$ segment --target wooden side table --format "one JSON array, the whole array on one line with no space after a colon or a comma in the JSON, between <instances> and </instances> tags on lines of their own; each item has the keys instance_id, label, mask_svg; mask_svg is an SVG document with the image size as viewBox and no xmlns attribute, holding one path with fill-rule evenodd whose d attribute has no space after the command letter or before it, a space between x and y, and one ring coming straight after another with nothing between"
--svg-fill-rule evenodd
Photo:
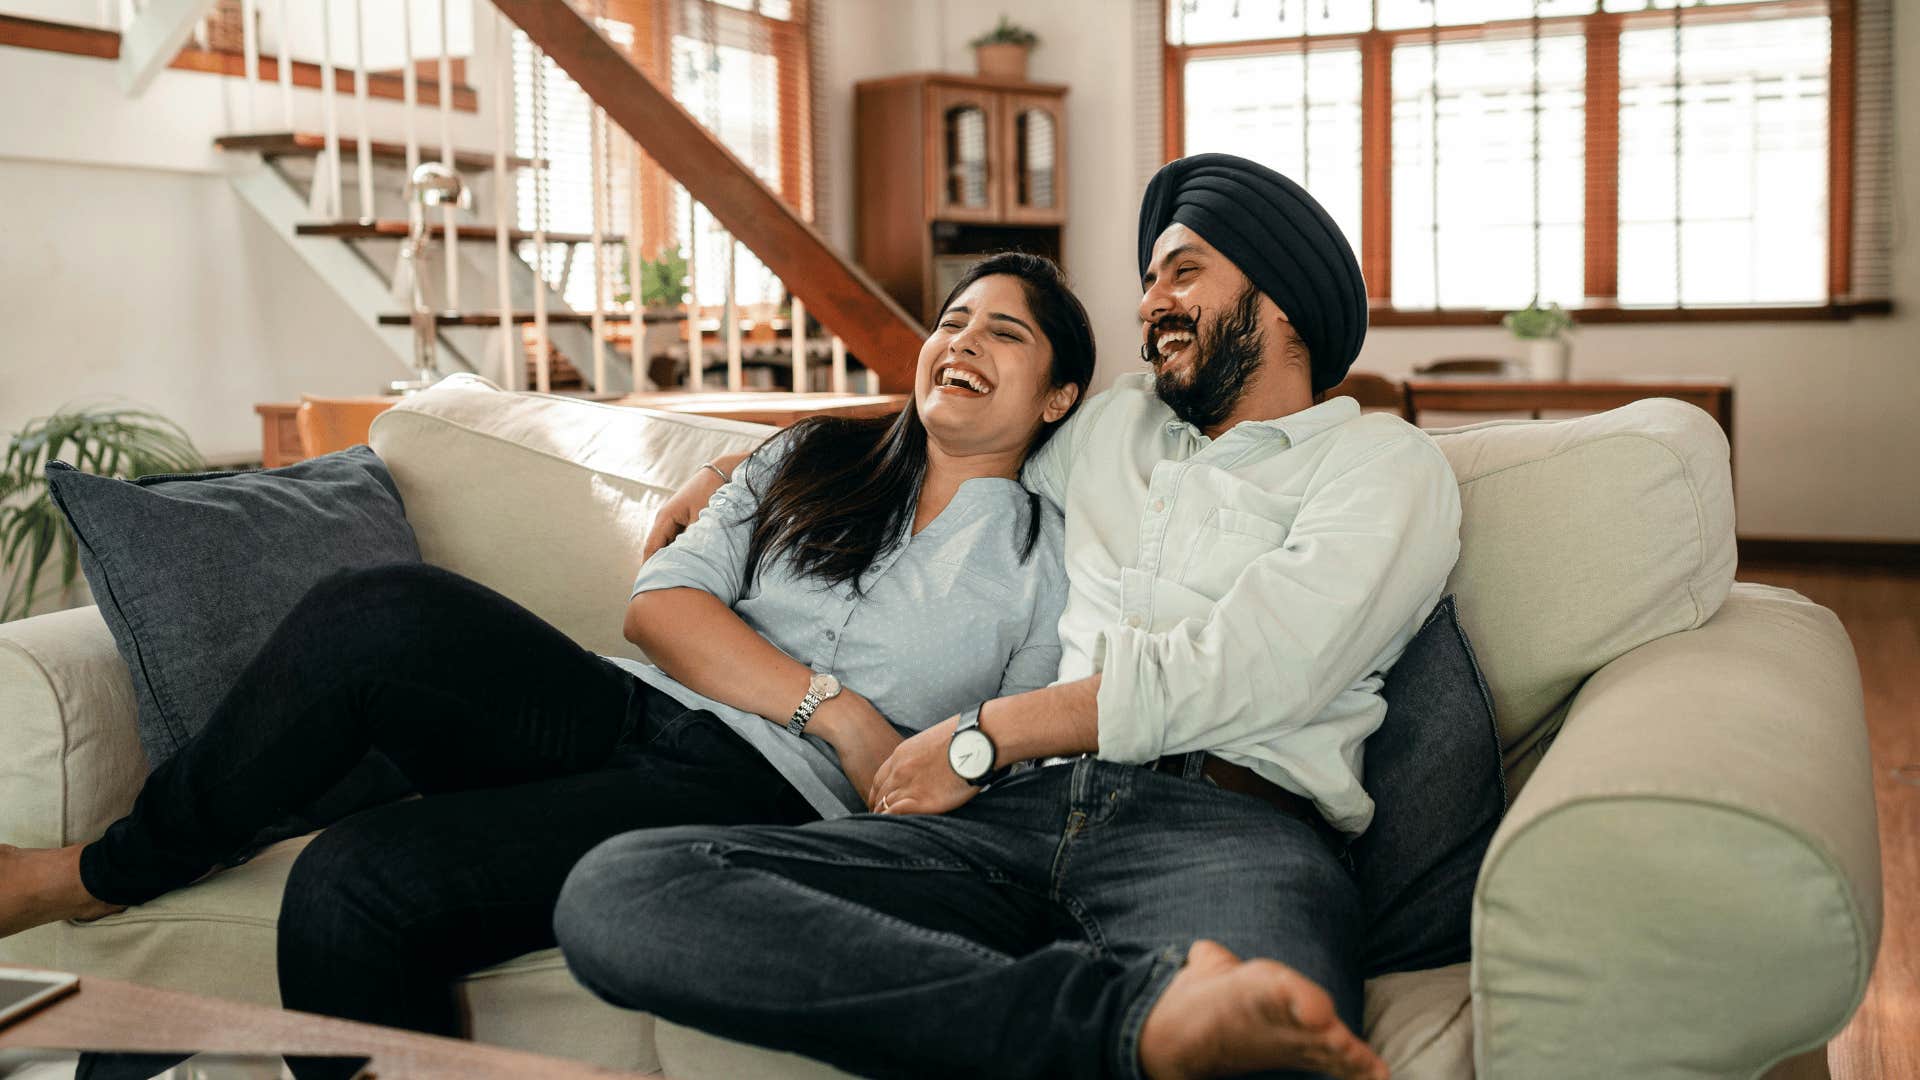
<instances>
[{"instance_id":1,"label":"wooden side table","mask_svg":"<svg viewBox=\"0 0 1920 1080\"><path fill-rule=\"evenodd\" d=\"M609 404L707 416L784 427L812 414L854 417L888 416L898 412L911 398L905 394L862 395L858 394L765 392L720 392L698 393L667 391L638 393L605 400ZM262 463L267 469L305 460L296 422L299 403L257 403L253 409L262 419Z\"/></svg>"},{"instance_id":2,"label":"wooden side table","mask_svg":"<svg viewBox=\"0 0 1920 1080\"><path fill-rule=\"evenodd\" d=\"M1420 411L1479 412L1561 410L1596 412L1615 408L1637 400L1654 397L1672 397L1703 409L1717 421L1732 443L1734 390L1730 380L1714 378L1685 378L1543 381L1490 377L1416 377L1406 380L1408 420L1417 423Z\"/></svg>"},{"instance_id":3,"label":"wooden side table","mask_svg":"<svg viewBox=\"0 0 1920 1080\"><path fill-rule=\"evenodd\" d=\"M1420 411L1485 412L1559 410L1599 412L1651 397L1675 398L1706 411L1724 430L1731 452L1734 441L1734 389L1730 380L1719 378L1620 378L1608 380L1540 381L1508 378L1502 377L1414 377L1405 382L1407 419L1418 425Z\"/></svg>"},{"instance_id":4,"label":"wooden side table","mask_svg":"<svg viewBox=\"0 0 1920 1080\"><path fill-rule=\"evenodd\" d=\"M254 406L255 413L262 419L262 441L261 448L263 468L274 468L303 460L305 456L299 438L296 421L299 402L289 403L259 403Z\"/></svg>"}]
</instances>

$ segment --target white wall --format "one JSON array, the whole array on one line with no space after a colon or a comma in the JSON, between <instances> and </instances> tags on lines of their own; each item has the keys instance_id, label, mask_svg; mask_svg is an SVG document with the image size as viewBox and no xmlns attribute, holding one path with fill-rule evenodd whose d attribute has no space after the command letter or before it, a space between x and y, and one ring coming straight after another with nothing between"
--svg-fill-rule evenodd
<instances>
[{"instance_id":1,"label":"white wall","mask_svg":"<svg viewBox=\"0 0 1920 1080\"><path fill-rule=\"evenodd\" d=\"M0 325L0 435L70 402L116 396L155 410L183 424L203 452L218 461L260 456L257 402L296 400L300 393L365 394L407 374L390 347L379 340L229 186L227 175L251 161L215 150L213 136L248 129L244 79L164 70L140 99L128 99L119 89L115 62L0 47L0 100L16 103L0 110ZM455 114L455 141L463 146L492 147L492 114ZM376 135L396 139L402 113L395 103L376 102L371 112ZM296 90L296 127L319 131L319 93ZM282 128L278 88L268 87L256 106L260 129ZM470 62L469 80L486 90L487 68ZM355 110L350 97L341 101L342 122L350 132ZM491 41L488 19L479 27L483 51ZM437 140L437 126L429 117L421 135ZM349 186L345 212L355 213L355 195Z\"/></svg>"},{"instance_id":2,"label":"white wall","mask_svg":"<svg viewBox=\"0 0 1920 1080\"><path fill-rule=\"evenodd\" d=\"M1735 380L1738 525L1742 536L1920 540L1920 310L1920 139L1900 142L1896 170L1900 228L1894 262L1894 316L1839 323L1766 323L1587 327L1575 338L1575 375L1704 375ZM1122 0L1006 0L991 7L954 0L921 0L895 5L866 0L835 0L834 10L855 9L827 67L829 92L846 96L852 78L932 67L972 71L968 38L989 27L1001 11L1038 32L1042 43L1032 56L1031 78L1069 84L1067 265L1089 310L1102 347L1097 386L1137 367L1135 236L1141 181L1137 136L1136 98L1159 74L1135 64L1135 24ZM1400 376L1422 359L1471 353L1520 354L1520 348L1498 328L1373 329L1358 366ZM1920 106L1920 12L1903 11L1895 27L1896 128L1912 132ZM836 201L836 236L844 237L846 194ZM852 168L848 151L832 159L841 176ZM851 125L850 106L833 113L839 125Z\"/></svg>"}]
</instances>

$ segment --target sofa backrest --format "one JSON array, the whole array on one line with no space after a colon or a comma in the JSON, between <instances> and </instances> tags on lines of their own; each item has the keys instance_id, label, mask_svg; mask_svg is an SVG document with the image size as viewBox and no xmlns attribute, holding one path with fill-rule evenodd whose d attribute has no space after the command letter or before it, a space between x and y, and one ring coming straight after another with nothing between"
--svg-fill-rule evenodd
<instances>
[{"instance_id":1,"label":"sofa backrest","mask_svg":"<svg viewBox=\"0 0 1920 1080\"><path fill-rule=\"evenodd\" d=\"M640 656L621 634L623 615L654 512L704 461L753 448L774 430L760 425L607 405L564 397L504 392L478 376L456 375L384 412L372 425L369 442L391 470L426 561L455 571L503 593L599 654Z\"/></svg>"},{"instance_id":2,"label":"sofa backrest","mask_svg":"<svg viewBox=\"0 0 1920 1080\"><path fill-rule=\"evenodd\" d=\"M1657 399L1574 420L1500 421L1433 433L1461 481L1463 552L1448 584L1487 677L1510 759L1544 743L1559 707L1590 673L1642 643L1702 624L1726 598L1735 567L1732 495L1727 440L1706 413L1677 401ZM670 492L713 456L750 449L773 430L763 426L501 391L477 376L456 376L384 413L372 426L371 442L393 472L425 558L496 588L599 653L638 655L620 635L622 616L653 514Z\"/></svg>"},{"instance_id":3,"label":"sofa backrest","mask_svg":"<svg viewBox=\"0 0 1920 1080\"><path fill-rule=\"evenodd\" d=\"M1462 553L1448 584L1488 682L1509 764L1551 735L1557 711L1586 677L1625 652L1658 637L1699 626L1717 611L1732 586L1736 563L1729 447L1723 432L1704 411L1671 399L1647 399L1604 413L1567 420L1504 420L1432 433L1461 481Z\"/></svg>"}]
</instances>

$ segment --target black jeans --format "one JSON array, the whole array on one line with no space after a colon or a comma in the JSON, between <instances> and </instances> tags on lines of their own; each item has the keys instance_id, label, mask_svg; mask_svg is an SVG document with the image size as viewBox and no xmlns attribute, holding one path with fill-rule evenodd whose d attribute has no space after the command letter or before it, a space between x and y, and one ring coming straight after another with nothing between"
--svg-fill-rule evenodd
<instances>
[{"instance_id":1,"label":"black jeans","mask_svg":"<svg viewBox=\"0 0 1920 1080\"><path fill-rule=\"evenodd\" d=\"M570 867L600 841L628 830L666 825L806 822L818 815L756 751L710 712L688 711L499 594L450 572L421 564L335 574L304 597L248 666L201 733L150 775L133 809L81 854L82 880L91 894L110 903L138 904L190 883L239 854L261 829L307 807L374 750L385 754L422 797L364 810L325 830L299 855L287 883L279 924L279 974L283 1003L290 1008L453 1036L463 1027L450 984L464 974L553 944L552 910Z\"/></svg>"}]
</instances>

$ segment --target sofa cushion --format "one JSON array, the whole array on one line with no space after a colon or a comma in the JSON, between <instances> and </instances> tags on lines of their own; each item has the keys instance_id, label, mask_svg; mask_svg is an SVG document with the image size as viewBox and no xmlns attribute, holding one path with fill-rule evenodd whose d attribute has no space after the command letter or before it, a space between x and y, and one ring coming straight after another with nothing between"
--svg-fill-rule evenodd
<instances>
[{"instance_id":1,"label":"sofa cushion","mask_svg":"<svg viewBox=\"0 0 1920 1080\"><path fill-rule=\"evenodd\" d=\"M1468 964L1463 963L1422 971L1395 974L1368 980L1365 987L1365 1038L1387 1063L1395 1080L1460 1080L1474 1076ZM663 1072L679 1080L834 1080L850 1074L805 1057L751 1046L664 1020L654 1021L654 1035Z\"/></svg>"},{"instance_id":2,"label":"sofa cushion","mask_svg":"<svg viewBox=\"0 0 1920 1080\"><path fill-rule=\"evenodd\" d=\"M1733 503L1727 439L1706 412L1672 399L1647 399L1601 414L1569 420L1503 421L1432 432L1459 479L1462 505L1461 554L1448 583L1489 685L1509 767L1552 733L1548 720L1587 676L1619 656L1657 637L1700 626L1720 607L1735 572Z\"/></svg>"},{"instance_id":3,"label":"sofa cushion","mask_svg":"<svg viewBox=\"0 0 1920 1080\"><path fill-rule=\"evenodd\" d=\"M58 924L53 930L49 966L102 978L122 979L146 985L278 1007L276 928L285 882L296 857L313 838L309 835L274 844L246 862L121 914L86 924ZM575 982L555 948L532 953L470 975L456 986L475 1040L642 1073L658 1069L651 1017L605 1005Z\"/></svg>"},{"instance_id":4,"label":"sofa cushion","mask_svg":"<svg viewBox=\"0 0 1920 1080\"><path fill-rule=\"evenodd\" d=\"M150 764L162 762L202 729L226 693L290 610L314 584L336 571L419 561L419 551L392 479L374 452L363 446L265 471L145 476L131 482L79 472L61 461L46 465L49 489L78 536L82 567L133 680L140 742ZM295 836L405 793L411 787L385 756L372 751L328 791L255 835L254 848Z\"/></svg>"},{"instance_id":5,"label":"sofa cushion","mask_svg":"<svg viewBox=\"0 0 1920 1080\"><path fill-rule=\"evenodd\" d=\"M1455 616L1454 597L1443 598L1389 672L1382 692L1388 709L1381 727L1365 743L1363 784L1376 806L1369 828L1355 840L1349 852L1370 925L1362 955L1366 975L1423 969L1469 959L1471 910L1476 876L1507 803L1499 740L1488 695L1472 649Z\"/></svg>"},{"instance_id":6,"label":"sofa cushion","mask_svg":"<svg viewBox=\"0 0 1920 1080\"><path fill-rule=\"evenodd\" d=\"M394 484L374 452L363 446L274 470L144 477L131 482L84 473L56 460L46 466L49 489L79 539L81 564L100 608L133 675L142 745L154 765L166 759L201 729L239 674L295 603L320 579L337 570L419 560L419 551Z\"/></svg>"},{"instance_id":7,"label":"sofa cushion","mask_svg":"<svg viewBox=\"0 0 1920 1080\"><path fill-rule=\"evenodd\" d=\"M487 585L529 609L586 647L605 655L641 657L621 633L624 611L654 513L679 484L715 456L752 449L774 429L758 425L600 404L574 398L505 392L477 376L455 375L384 413L372 423L370 442L387 463L404 498L424 559Z\"/></svg>"}]
</instances>

